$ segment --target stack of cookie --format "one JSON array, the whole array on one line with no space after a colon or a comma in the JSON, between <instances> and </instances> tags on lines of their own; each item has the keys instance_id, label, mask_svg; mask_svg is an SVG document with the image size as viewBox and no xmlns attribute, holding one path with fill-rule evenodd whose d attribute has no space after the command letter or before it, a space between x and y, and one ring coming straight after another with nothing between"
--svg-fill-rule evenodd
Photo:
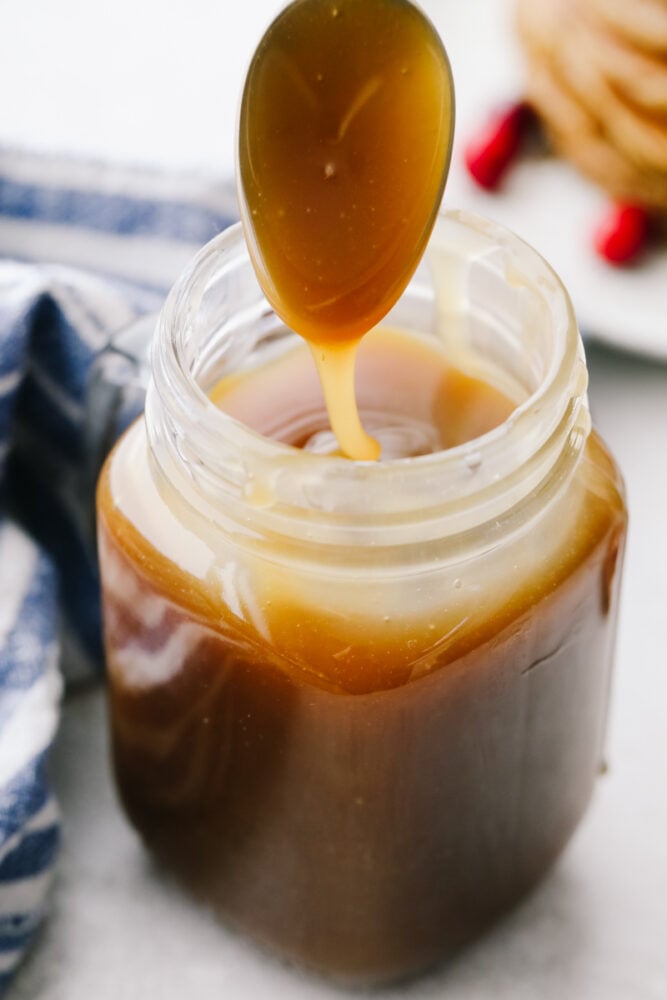
<instances>
[{"instance_id":1,"label":"stack of cookie","mask_svg":"<svg viewBox=\"0 0 667 1000\"><path fill-rule=\"evenodd\" d=\"M667 217L667 0L518 0L518 27L528 60L526 96L545 124L557 150L619 201L641 204L655 214Z\"/></svg>"}]
</instances>

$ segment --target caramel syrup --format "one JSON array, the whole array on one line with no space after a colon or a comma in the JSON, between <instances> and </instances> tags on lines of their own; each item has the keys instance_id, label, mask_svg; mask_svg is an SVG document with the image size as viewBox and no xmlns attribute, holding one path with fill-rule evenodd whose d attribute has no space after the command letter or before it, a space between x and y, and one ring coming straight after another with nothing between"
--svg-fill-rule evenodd
<instances>
[{"instance_id":1,"label":"caramel syrup","mask_svg":"<svg viewBox=\"0 0 667 1000\"><path fill-rule=\"evenodd\" d=\"M383 459L414 457L455 447L483 434L505 421L512 411L515 403L488 382L465 373L451 364L438 340L433 337L381 326L370 331L359 347L354 394L365 423L381 443ZM322 387L305 344L300 343L272 361L222 378L209 394L212 401L235 419L268 438L322 454L337 454L339 444L329 425Z\"/></svg>"},{"instance_id":2,"label":"caramel syrup","mask_svg":"<svg viewBox=\"0 0 667 1000\"><path fill-rule=\"evenodd\" d=\"M577 480L518 542L486 558L483 569L467 561L459 571L387 578L380 583L309 573L293 579L294 569L235 561L234 546L222 547L216 565L200 578L183 566L197 538L169 511L147 475L153 541L138 528L131 492L143 429L138 423L119 444L99 483L99 524L114 766L124 809L154 854L225 919L282 956L354 984L383 983L420 971L468 942L530 889L558 856L586 807L601 760L619 584L616 557L626 521L614 466L596 435L591 435ZM262 407L261 371L221 390L220 405ZM471 395L459 433L465 435L478 398L475 383L463 383ZM276 363L280 377L295 362L295 357Z\"/></svg>"},{"instance_id":3,"label":"caramel syrup","mask_svg":"<svg viewBox=\"0 0 667 1000\"><path fill-rule=\"evenodd\" d=\"M439 206L450 157L453 123L453 91L448 61L442 43L430 22L406 0L296 0L273 22L259 45L249 69L241 105L239 141L239 173L243 220L253 263L266 296L282 320L310 343L322 384L331 424L344 455L368 461L379 457L379 445L365 433L358 416L354 393L355 355L360 338L386 314L404 290L424 251Z\"/></svg>"}]
</instances>

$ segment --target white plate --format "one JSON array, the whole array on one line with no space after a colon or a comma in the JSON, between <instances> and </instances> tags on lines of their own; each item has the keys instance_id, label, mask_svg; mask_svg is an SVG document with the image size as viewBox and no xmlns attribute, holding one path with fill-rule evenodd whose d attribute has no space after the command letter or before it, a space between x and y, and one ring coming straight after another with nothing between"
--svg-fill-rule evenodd
<instances>
[{"instance_id":1,"label":"white plate","mask_svg":"<svg viewBox=\"0 0 667 1000\"><path fill-rule=\"evenodd\" d=\"M508 0L479 0L465 5L458 0L427 0L422 4L436 25L450 54L456 87L457 115L455 150L444 202L448 208L462 207L498 220L535 247L559 273L572 297L583 335L624 349L667 360L667 245L648 255L637 267L617 269L597 259L591 245L591 234L607 207L605 195L579 176L565 163L552 158L519 161L512 167L497 193L488 193L477 187L467 175L462 163L465 140L480 127L494 106L521 95L521 55L512 32L512 7Z\"/></svg>"}]
</instances>

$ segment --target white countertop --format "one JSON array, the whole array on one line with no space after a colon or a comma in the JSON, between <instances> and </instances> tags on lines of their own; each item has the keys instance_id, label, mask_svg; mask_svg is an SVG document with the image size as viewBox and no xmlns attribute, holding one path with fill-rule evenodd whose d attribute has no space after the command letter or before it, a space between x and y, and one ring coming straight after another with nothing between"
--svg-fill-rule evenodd
<instances>
[{"instance_id":1,"label":"white countertop","mask_svg":"<svg viewBox=\"0 0 667 1000\"><path fill-rule=\"evenodd\" d=\"M626 475L631 518L609 739L610 773L601 780L591 809L558 867L536 893L490 934L447 967L408 986L382 992L386 997L525 1000L663 1000L667 997L667 679L664 648L667 597L667 366L590 346L591 401L595 420ZM3 0L0 14L0 142L169 166L230 172L236 99L251 48L279 0L257 0L233 7L216 0L133 0L101 5L78 0ZM91 690L68 699L52 764L64 818L65 844L50 920L9 993L11 1000L207 1000L289 1000L346 995L320 981L303 978L269 960L223 930L153 869L116 806L107 763L103 691ZM441 19L450 0L423 3L445 34Z\"/></svg>"}]
</instances>

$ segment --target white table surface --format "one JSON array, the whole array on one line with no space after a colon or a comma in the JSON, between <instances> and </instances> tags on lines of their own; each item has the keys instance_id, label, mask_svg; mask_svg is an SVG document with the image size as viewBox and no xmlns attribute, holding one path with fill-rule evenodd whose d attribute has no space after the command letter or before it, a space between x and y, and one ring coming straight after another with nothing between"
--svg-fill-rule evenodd
<instances>
[{"instance_id":1,"label":"white table surface","mask_svg":"<svg viewBox=\"0 0 667 1000\"><path fill-rule=\"evenodd\" d=\"M558 867L536 893L490 934L447 967L406 987L382 992L388 997L518 1000L666 1000L667 991L667 673L664 638L667 611L667 366L592 346L588 348L593 416L622 466L627 481L631 519L609 740L610 773L601 780L589 813ZM92 4L83 0L2 0L0 16L0 143L227 174L233 161L233 125L237 98L250 50L279 0L254 0L232 5L219 0L117 0L112 4ZM65 840L51 917L10 992L10 1000L206 1000L292 1000L345 996L336 989L283 968L216 926L212 919L154 871L116 806L108 769L103 692L96 688L68 699L53 759L53 773L63 812ZM448 0L424 2L446 38ZM451 50L453 66L467 54Z\"/></svg>"}]
</instances>

